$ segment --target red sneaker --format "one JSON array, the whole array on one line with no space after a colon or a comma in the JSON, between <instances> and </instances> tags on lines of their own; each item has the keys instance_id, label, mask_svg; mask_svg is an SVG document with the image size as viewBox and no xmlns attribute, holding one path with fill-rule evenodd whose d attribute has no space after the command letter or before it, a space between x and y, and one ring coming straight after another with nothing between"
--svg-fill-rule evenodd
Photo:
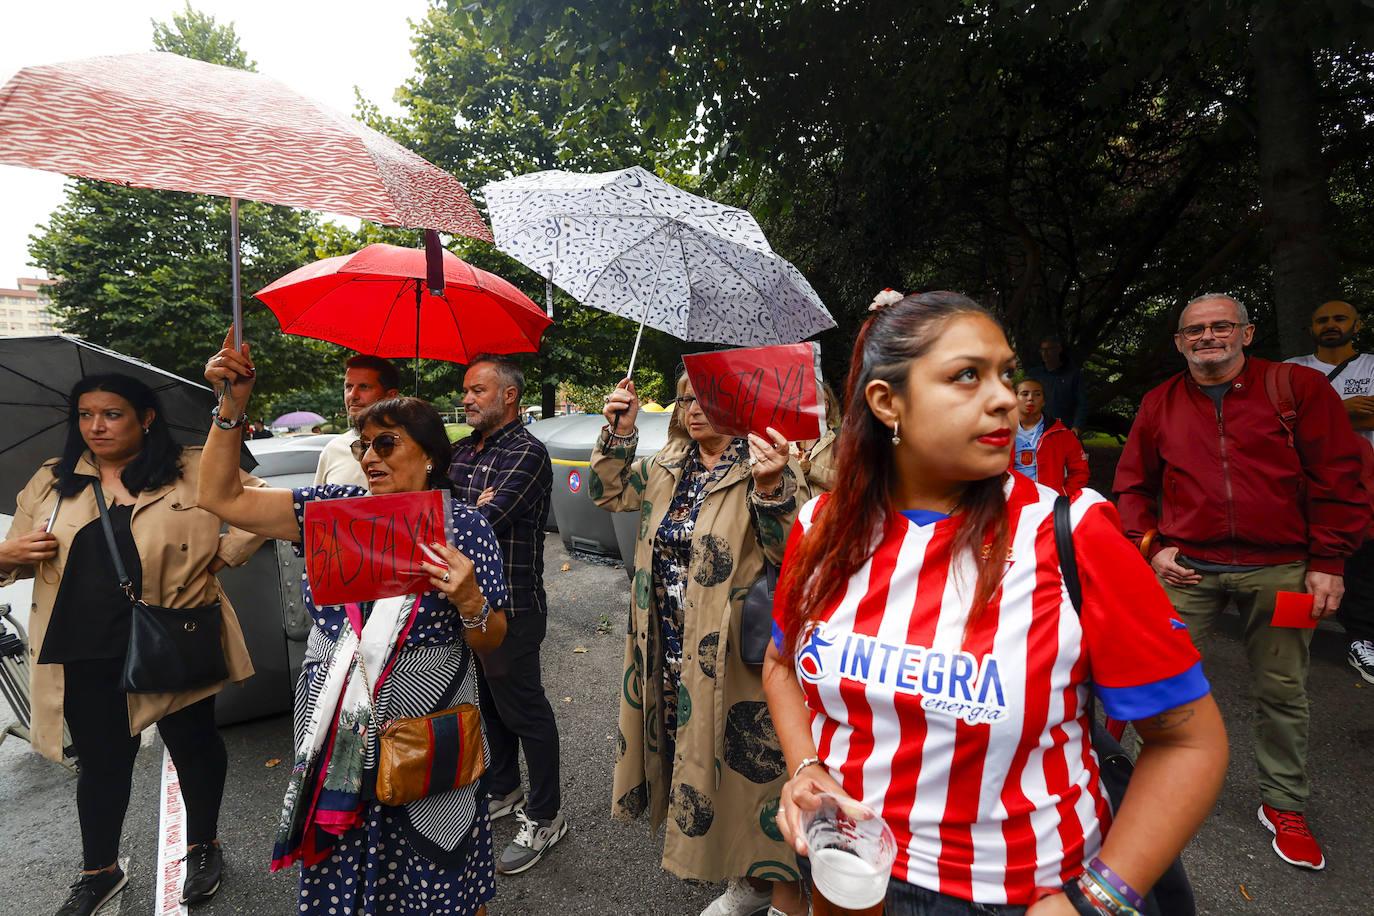
<instances>
[{"instance_id":1,"label":"red sneaker","mask_svg":"<svg viewBox=\"0 0 1374 916\"><path fill-rule=\"evenodd\" d=\"M1278 856L1292 865L1317 870L1325 869L1325 861L1321 848L1308 829L1304 814L1300 812L1279 810L1263 803L1258 810L1259 821L1276 835L1272 846Z\"/></svg>"}]
</instances>

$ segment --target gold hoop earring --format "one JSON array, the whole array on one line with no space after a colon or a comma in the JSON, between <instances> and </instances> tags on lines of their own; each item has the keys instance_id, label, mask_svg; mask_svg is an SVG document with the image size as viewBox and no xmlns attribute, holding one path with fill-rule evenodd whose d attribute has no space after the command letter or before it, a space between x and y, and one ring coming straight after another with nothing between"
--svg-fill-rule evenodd
<instances>
[{"instance_id":1,"label":"gold hoop earring","mask_svg":"<svg viewBox=\"0 0 1374 916\"><path fill-rule=\"evenodd\" d=\"M893 433L891 441L894 446L900 444L901 440L899 433L899 421L894 419Z\"/></svg>"}]
</instances>

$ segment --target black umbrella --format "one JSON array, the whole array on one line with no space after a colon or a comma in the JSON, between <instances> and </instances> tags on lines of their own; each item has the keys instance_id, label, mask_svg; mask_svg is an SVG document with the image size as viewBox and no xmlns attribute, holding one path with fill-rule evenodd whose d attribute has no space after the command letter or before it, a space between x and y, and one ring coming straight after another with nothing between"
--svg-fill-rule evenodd
<instances>
[{"instance_id":1,"label":"black umbrella","mask_svg":"<svg viewBox=\"0 0 1374 916\"><path fill-rule=\"evenodd\" d=\"M175 441L184 445L203 445L216 401L213 392L207 387L124 355L63 334L0 338L0 510L13 509L16 496L45 460L60 455L65 441L69 391L85 375L118 372L137 378L156 391ZM256 463L245 447L241 453L241 465L250 471Z\"/></svg>"}]
</instances>

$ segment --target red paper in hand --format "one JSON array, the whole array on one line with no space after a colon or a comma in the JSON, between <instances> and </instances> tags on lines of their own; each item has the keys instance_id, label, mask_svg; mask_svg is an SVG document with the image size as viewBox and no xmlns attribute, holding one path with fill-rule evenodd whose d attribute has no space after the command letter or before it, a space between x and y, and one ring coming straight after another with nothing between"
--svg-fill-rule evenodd
<instances>
[{"instance_id":1,"label":"red paper in hand","mask_svg":"<svg viewBox=\"0 0 1374 916\"><path fill-rule=\"evenodd\" d=\"M310 501L304 508L303 535L306 570L316 606L334 605L423 592L433 587L419 562L430 559L428 542L444 542L451 525L449 500L438 490Z\"/></svg>"},{"instance_id":2,"label":"red paper in hand","mask_svg":"<svg viewBox=\"0 0 1374 916\"><path fill-rule=\"evenodd\" d=\"M1271 626L1297 628L1315 628L1318 621L1311 616L1314 606L1314 595L1307 593L1296 593L1279 590L1276 594L1276 602Z\"/></svg>"},{"instance_id":3,"label":"red paper in hand","mask_svg":"<svg viewBox=\"0 0 1374 916\"><path fill-rule=\"evenodd\" d=\"M824 432L825 414L818 344L799 343L686 355L683 360L698 402L713 430L718 434L743 437L751 431L767 440L766 428L773 427L789 441L819 438Z\"/></svg>"}]
</instances>

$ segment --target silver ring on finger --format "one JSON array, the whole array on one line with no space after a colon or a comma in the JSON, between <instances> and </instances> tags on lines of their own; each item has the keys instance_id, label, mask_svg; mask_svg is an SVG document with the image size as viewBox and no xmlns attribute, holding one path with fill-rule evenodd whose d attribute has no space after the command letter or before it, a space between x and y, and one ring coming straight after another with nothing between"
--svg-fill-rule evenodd
<instances>
[{"instance_id":1,"label":"silver ring on finger","mask_svg":"<svg viewBox=\"0 0 1374 916\"><path fill-rule=\"evenodd\" d=\"M755 465L759 462L759 457L751 455L749 458L748 463L751 467Z\"/></svg>"},{"instance_id":2,"label":"silver ring on finger","mask_svg":"<svg viewBox=\"0 0 1374 916\"><path fill-rule=\"evenodd\" d=\"M443 583L448 583L451 578L451 573L446 572L442 578Z\"/></svg>"}]
</instances>

